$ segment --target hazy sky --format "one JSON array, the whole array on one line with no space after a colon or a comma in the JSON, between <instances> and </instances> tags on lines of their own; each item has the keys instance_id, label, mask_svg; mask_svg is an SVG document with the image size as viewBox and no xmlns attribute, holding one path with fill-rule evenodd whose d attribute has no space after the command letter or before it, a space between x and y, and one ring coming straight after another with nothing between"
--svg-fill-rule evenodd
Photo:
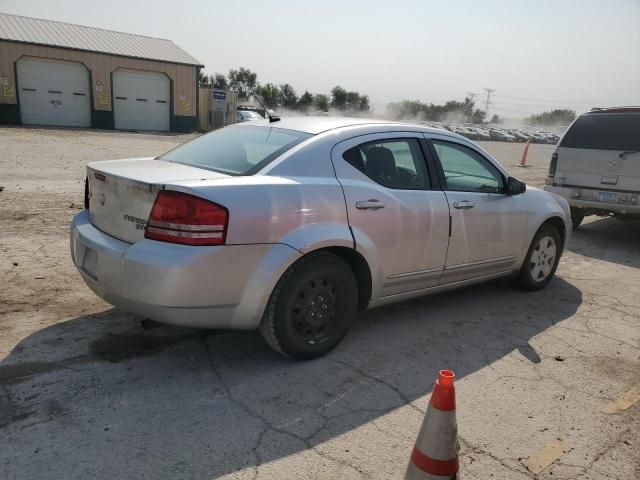
<instances>
[{"instance_id":1,"label":"hazy sky","mask_svg":"<svg viewBox=\"0 0 640 480\"><path fill-rule=\"evenodd\" d=\"M640 0L463 0L445 1L413 0L297 0L251 0L221 1L205 0L157 1L0 0L0 11L122 31L169 38L205 64L207 73L224 72L242 65L257 72L259 82L290 83L299 91L327 92L337 84L369 95L376 111L383 111L386 102L412 98L434 103L463 98L467 92L482 93L478 101L484 102L484 86L497 90L489 113L509 117L520 117L554 107L568 107L583 111L597 104L640 104Z\"/></svg>"}]
</instances>

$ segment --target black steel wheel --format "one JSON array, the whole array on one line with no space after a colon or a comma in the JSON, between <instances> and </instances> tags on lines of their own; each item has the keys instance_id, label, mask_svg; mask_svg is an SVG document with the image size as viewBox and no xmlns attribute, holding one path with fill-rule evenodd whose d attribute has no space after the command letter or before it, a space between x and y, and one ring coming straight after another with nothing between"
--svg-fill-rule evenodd
<instances>
[{"instance_id":1,"label":"black steel wheel","mask_svg":"<svg viewBox=\"0 0 640 480\"><path fill-rule=\"evenodd\" d=\"M554 275L561 257L562 249L561 236L556 227L547 223L541 227L536 234L533 239L522 266L517 279L518 284L526 290L533 291L539 290L543 288L550 282Z\"/></svg>"},{"instance_id":2,"label":"black steel wheel","mask_svg":"<svg viewBox=\"0 0 640 480\"><path fill-rule=\"evenodd\" d=\"M358 286L354 275L348 264L333 254L321 252L305 256L288 269L275 287L260 325L261 334L268 344L277 351L292 358L303 360L313 359L326 354L336 346L346 334L351 325L357 309L358 297Z\"/></svg>"}]
</instances>

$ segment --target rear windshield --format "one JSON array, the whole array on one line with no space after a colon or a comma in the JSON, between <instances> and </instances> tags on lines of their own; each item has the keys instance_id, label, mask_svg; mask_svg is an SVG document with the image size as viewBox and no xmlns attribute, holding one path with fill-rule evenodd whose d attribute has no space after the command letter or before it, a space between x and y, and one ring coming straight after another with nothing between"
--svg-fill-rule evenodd
<instances>
[{"instance_id":1,"label":"rear windshield","mask_svg":"<svg viewBox=\"0 0 640 480\"><path fill-rule=\"evenodd\" d=\"M562 147L573 148L613 150L640 151L640 114L634 113L599 113L583 115L576 121L565 135L560 145Z\"/></svg>"},{"instance_id":2,"label":"rear windshield","mask_svg":"<svg viewBox=\"0 0 640 480\"><path fill-rule=\"evenodd\" d=\"M240 126L220 129L197 138L174 149L158 158L162 160L189 165L232 175L252 175L282 154L313 135L307 133L270 127Z\"/></svg>"}]
</instances>

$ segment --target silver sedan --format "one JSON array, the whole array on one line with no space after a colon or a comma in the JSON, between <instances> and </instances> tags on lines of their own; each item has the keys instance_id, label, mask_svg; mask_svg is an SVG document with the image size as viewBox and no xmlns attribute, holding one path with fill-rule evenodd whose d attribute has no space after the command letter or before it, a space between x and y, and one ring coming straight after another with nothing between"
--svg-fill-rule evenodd
<instances>
[{"instance_id":1,"label":"silver sedan","mask_svg":"<svg viewBox=\"0 0 640 480\"><path fill-rule=\"evenodd\" d=\"M556 195L529 187L509 175L486 151L463 137L440 129L365 119L297 117L273 122L262 120L231 126L197 138L159 157L95 162L88 164L85 196L86 208L74 218L71 228L71 257L86 283L97 295L118 307L164 323L205 328L259 329L267 342L277 351L299 360L321 356L336 346L346 334L357 311L501 277L514 277L525 290L539 290L550 282L572 229L567 201Z\"/></svg>"}]
</instances>

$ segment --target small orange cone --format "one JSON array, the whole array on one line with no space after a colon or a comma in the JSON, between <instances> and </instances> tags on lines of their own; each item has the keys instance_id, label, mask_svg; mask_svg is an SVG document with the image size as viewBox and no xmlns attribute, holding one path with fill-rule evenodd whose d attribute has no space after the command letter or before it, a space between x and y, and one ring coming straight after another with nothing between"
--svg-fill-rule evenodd
<instances>
[{"instance_id":1,"label":"small orange cone","mask_svg":"<svg viewBox=\"0 0 640 480\"><path fill-rule=\"evenodd\" d=\"M529 147L531 143L530 139L526 142L525 146L520 163L515 166L526 168L530 167L526 163Z\"/></svg>"},{"instance_id":2,"label":"small orange cone","mask_svg":"<svg viewBox=\"0 0 640 480\"><path fill-rule=\"evenodd\" d=\"M416 441L404 480L449 480L456 479L459 467L458 458L459 446L457 436L457 426L455 408L455 391L454 382L455 374L448 370L441 370L435 384L422 427Z\"/></svg>"}]
</instances>

